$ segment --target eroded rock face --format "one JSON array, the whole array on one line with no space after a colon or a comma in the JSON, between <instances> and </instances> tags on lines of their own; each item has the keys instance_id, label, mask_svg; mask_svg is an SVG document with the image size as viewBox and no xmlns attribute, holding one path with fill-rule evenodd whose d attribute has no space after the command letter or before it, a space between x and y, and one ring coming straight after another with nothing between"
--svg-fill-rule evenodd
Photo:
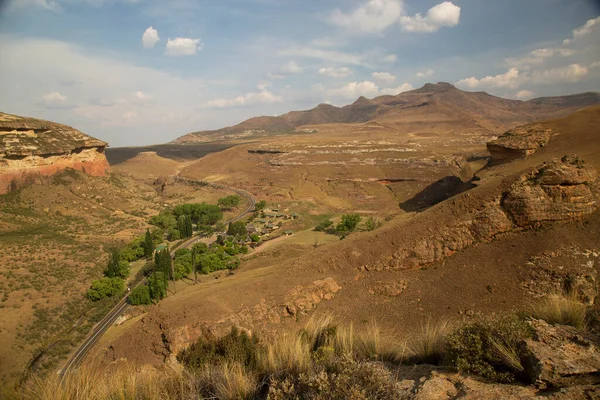
<instances>
[{"instance_id":1,"label":"eroded rock face","mask_svg":"<svg viewBox=\"0 0 600 400\"><path fill-rule=\"evenodd\" d=\"M502 202L502 206L509 214L514 222L521 227L545 221L552 221L581 218L594 212L598 206L598 196L597 185L598 175L596 170L575 156L566 156L561 159L554 159L546 163L527 174L521 176L518 181L514 183Z\"/></svg>"},{"instance_id":2,"label":"eroded rock face","mask_svg":"<svg viewBox=\"0 0 600 400\"><path fill-rule=\"evenodd\" d=\"M485 202L475 209L469 209L455 218L452 223L441 226L426 236L416 237L411 241L402 244L390 259L380 259L373 265L364 266L364 270L409 269L419 267L440 260L476 243L489 241L498 235L515 230L525 229L545 221L567 221L581 219L594 213L600 205L600 184L597 171L591 166L575 156L566 156L561 159L554 159L517 178L505 193Z\"/></svg>"},{"instance_id":3,"label":"eroded rock face","mask_svg":"<svg viewBox=\"0 0 600 400\"><path fill-rule=\"evenodd\" d=\"M105 175L109 167L104 153L107 143L88 136L70 127L46 121L0 113L0 194L16 189L25 183L33 181L40 176L51 176L67 168L73 168L94 176L100 176Z\"/></svg>"},{"instance_id":4,"label":"eroded rock face","mask_svg":"<svg viewBox=\"0 0 600 400\"><path fill-rule=\"evenodd\" d=\"M531 155L541 148L547 145L552 135L552 131L538 124L532 124L518 127L508 131L495 140L487 143L487 148L491 155L490 164L500 164L508 162Z\"/></svg>"},{"instance_id":5,"label":"eroded rock face","mask_svg":"<svg viewBox=\"0 0 600 400\"><path fill-rule=\"evenodd\" d=\"M559 325L552 326L541 320L533 320L531 324L534 331L534 338L523 341L522 345L525 355L524 364L525 370L532 382L541 387L555 387L568 386L583 380L584 383L590 383L599 384L600 380L597 375L600 370L600 350L597 336L586 334L572 327Z\"/></svg>"}]
</instances>

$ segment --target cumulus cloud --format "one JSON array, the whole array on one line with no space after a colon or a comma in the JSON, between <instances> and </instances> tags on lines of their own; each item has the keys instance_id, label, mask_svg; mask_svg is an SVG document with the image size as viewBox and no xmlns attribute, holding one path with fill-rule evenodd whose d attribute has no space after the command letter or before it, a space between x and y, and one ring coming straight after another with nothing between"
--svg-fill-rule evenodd
<instances>
[{"instance_id":1,"label":"cumulus cloud","mask_svg":"<svg viewBox=\"0 0 600 400\"><path fill-rule=\"evenodd\" d=\"M395 88L386 88L381 90L380 93L386 95L396 95L404 92L409 91L414 89L412 85L407 83L405 83Z\"/></svg>"},{"instance_id":2,"label":"cumulus cloud","mask_svg":"<svg viewBox=\"0 0 600 400\"><path fill-rule=\"evenodd\" d=\"M335 25L351 30L355 30L364 33L378 33L397 22L402 12L402 6L400 1L392 0L371 0L348 13L345 13L338 9L333 12L329 19Z\"/></svg>"},{"instance_id":3,"label":"cumulus cloud","mask_svg":"<svg viewBox=\"0 0 600 400\"><path fill-rule=\"evenodd\" d=\"M397 56L394 54L388 54L390 55L383 56L381 59L382 62L389 63L391 64L396 62L397 60Z\"/></svg>"},{"instance_id":4,"label":"cumulus cloud","mask_svg":"<svg viewBox=\"0 0 600 400\"><path fill-rule=\"evenodd\" d=\"M433 69L426 69L428 70L416 72L417 77L422 78L434 76L435 72Z\"/></svg>"},{"instance_id":5,"label":"cumulus cloud","mask_svg":"<svg viewBox=\"0 0 600 400\"><path fill-rule=\"evenodd\" d=\"M372 77L377 81L388 83L390 83L396 80L396 77L390 73L386 72L372 72Z\"/></svg>"},{"instance_id":6,"label":"cumulus cloud","mask_svg":"<svg viewBox=\"0 0 600 400\"><path fill-rule=\"evenodd\" d=\"M532 91L528 90L521 90L514 96L518 99L523 100L528 100L532 98L533 98L534 95Z\"/></svg>"},{"instance_id":7,"label":"cumulus cloud","mask_svg":"<svg viewBox=\"0 0 600 400\"><path fill-rule=\"evenodd\" d=\"M160 38L159 39L158 31L151 26L147 28L142 37L142 39L143 47L147 49L151 49L155 47L155 45L159 42Z\"/></svg>"},{"instance_id":8,"label":"cumulus cloud","mask_svg":"<svg viewBox=\"0 0 600 400\"><path fill-rule=\"evenodd\" d=\"M480 79L473 77L468 78L455 82L457 86L465 87L470 89L483 88L505 88L514 89L526 83L537 84L556 84L566 82L572 83L580 81L587 76L589 72L589 68L578 64L573 64L563 67L541 70L526 71L522 72L515 67L511 68L505 73L492 76L487 76Z\"/></svg>"},{"instance_id":9,"label":"cumulus cloud","mask_svg":"<svg viewBox=\"0 0 600 400\"><path fill-rule=\"evenodd\" d=\"M375 83L371 81L365 81L361 82L351 82L340 88L331 89L326 92L328 95L344 99L353 99L361 96L370 97L374 97L385 94L394 95L413 89L412 85L406 83L395 88L381 88Z\"/></svg>"},{"instance_id":10,"label":"cumulus cloud","mask_svg":"<svg viewBox=\"0 0 600 400\"><path fill-rule=\"evenodd\" d=\"M435 6L429 9L427 13L424 17L420 14L416 14L415 16L400 16L400 23L404 31L413 32L422 32L429 33L436 32L443 27L453 27L459 24L461 8L455 5L451 1L446 1Z\"/></svg>"},{"instance_id":11,"label":"cumulus cloud","mask_svg":"<svg viewBox=\"0 0 600 400\"><path fill-rule=\"evenodd\" d=\"M59 92L52 92L50 93L44 94L42 97L43 102L47 105L54 105L63 104L67 101L67 96L64 95Z\"/></svg>"},{"instance_id":12,"label":"cumulus cloud","mask_svg":"<svg viewBox=\"0 0 600 400\"><path fill-rule=\"evenodd\" d=\"M588 20L584 25L580 27L573 30L573 35L572 39L565 39L562 44L569 44L573 41L585 36L589 35L593 30L594 26L600 26L600 16L593 19Z\"/></svg>"},{"instance_id":13,"label":"cumulus cloud","mask_svg":"<svg viewBox=\"0 0 600 400\"><path fill-rule=\"evenodd\" d=\"M203 45L199 39L185 38L181 38L169 39L166 46L166 55L176 57L185 56L189 56L194 55L203 48Z\"/></svg>"},{"instance_id":14,"label":"cumulus cloud","mask_svg":"<svg viewBox=\"0 0 600 400\"><path fill-rule=\"evenodd\" d=\"M463 79L457 82L456 85L469 88L470 89L475 89L480 87L497 88L517 88L520 84L522 80L518 68L511 68L505 73L493 76L489 76L479 79L472 77Z\"/></svg>"},{"instance_id":15,"label":"cumulus cloud","mask_svg":"<svg viewBox=\"0 0 600 400\"><path fill-rule=\"evenodd\" d=\"M223 98L211 100L205 105L210 108L222 108L245 107L260 104L282 103L283 101L281 97L277 96L267 89L266 85L260 84L262 85L258 85L259 92L253 92L231 98Z\"/></svg>"},{"instance_id":16,"label":"cumulus cloud","mask_svg":"<svg viewBox=\"0 0 600 400\"><path fill-rule=\"evenodd\" d=\"M349 68L345 67L341 67L337 68L333 67L325 67L319 69L318 73L322 75L334 78L345 78L352 74L353 73Z\"/></svg>"}]
</instances>

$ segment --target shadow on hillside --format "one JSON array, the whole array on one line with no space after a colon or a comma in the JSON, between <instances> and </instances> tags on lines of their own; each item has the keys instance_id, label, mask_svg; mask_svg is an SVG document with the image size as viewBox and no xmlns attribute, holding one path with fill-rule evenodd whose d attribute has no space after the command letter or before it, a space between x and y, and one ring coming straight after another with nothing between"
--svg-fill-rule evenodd
<instances>
[{"instance_id":1,"label":"shadow on hillside","mask_svg":"<svg viewBox=\"0 0 600 400\"><path fill-rule=\"evenodd\" d=\"M423 211L430 207L461 193L471 189L476 186L471 181L463 182L458 176L446 176L431 184L412 198L399 204L400 208L407 212Z\"/></svg>"}]
</instances>

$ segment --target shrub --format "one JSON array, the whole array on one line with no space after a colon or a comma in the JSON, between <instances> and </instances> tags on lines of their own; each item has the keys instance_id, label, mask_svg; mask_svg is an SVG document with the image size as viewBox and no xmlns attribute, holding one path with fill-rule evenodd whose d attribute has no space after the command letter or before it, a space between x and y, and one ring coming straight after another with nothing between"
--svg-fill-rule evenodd
<instances>
[{"instance_id":1,"label":"shrub","mask_svg":"<svg viewBox=\"0 0 600 400\"><path fill-rule=\"evenodd\" d=\"M240 331L234 326L229 333L223 337L207 339L201 336L197 342L181 352L177 355L177 360L182 363L189 369L196 370L208 364L213 365L224 363L238 363L246 367L255 367L257 364L258 354L261 350L257 336L250 336L244 331Z\"/></svg>"},{"instance_id":2,"label":"shrub","mask_svg":"<svg viewBox=\"0 0 600 400\"><path fill-rule=\"evenodd\" d=\"M133 290L129 296L129 300L130 304L135 305L145 305L153 303L150 296L150 291L148 286L142 285L137 287Z\"/></svg>"},{"instance_id":3,"label":"shrub","mask_svg":"<svg viewBox=\"0 0 600 400\"><path fill-rule=\"evenodd\" d=\"M372 217L370 217L366 220L365 225L365 226L368 231L372 231L376 229L381 226L381 222L378 220Z\"/></svg>"},{"instance_id":4,"label":"shrub","mask_svg":"<svg viewBox=\"0 0 600 400\"><path fill-rule=\"evenodd\" d=\"M316 231L325 231L325 230L333 225L333 221L332 221L328 219L328 220L322 222L318 224L315 228Z\"/></svg>"},{"instance_id":5,"label":"shrub","mask_svg":"<svg viewBox=\"0 0 600 400\"><path fill-rule=\"evenodd\" d=\"M240 196L235 195L231 195L218 199L217 203L221 210L230 210L236 207L240 204L241 200Z\"/></svg>"},{"instance_id":6,"label":"shrub","mask_svg":"<svg viewBox=\"0 0 600 400\"><path fill-rule=\"evenodd\" d=\"M522 377L523 368L520 355L519 342L532 336L532 329L524 320L512 315L493 320L483 320L471 323L463 326L448 336L446 348L447 361L461 373L469 373L481 376L488 379L501 382L510 382L517 378Z\"/></svg>"},{"instance_id":7,"label":"shrub","mask_svg":"<svg viewBox=\"0 0 600 400\"><path fill-rule=\"evenodd\" d=\"M554 324L569 325L578 328L583 328L586 322L587 306L581 302L575 293L571 293L562 295L556 294L547 296L543 301L536 305L531 309L529 314L534 318L543 320L550 324Z\"/></svg>"},{"instance_id":8,"label":"shrub","mask_svg":"<svg viewBox=\"0 0 600 400\"><path fill-rule=\"evenodd\" d=\"M93 301L98 301L108 297L111 297L123 291L124 287L124 284L122 279L118 277L111 278L105 277L100 279L93 282L91 288L88 290L87 295L88 298Z\"/></svg>"},{"instance_id":9,"label":"shrub","mask_svg":"<svg viewBox=\"0 0 600 400\"><path fill-rule=\"evenodd\" d=\"M359 223L360 223L361 219L360 215L356 214L343 214L341 220L336 227L336 231L341 233L350 232L354 231Z\"/></svg>"}]
</instances>

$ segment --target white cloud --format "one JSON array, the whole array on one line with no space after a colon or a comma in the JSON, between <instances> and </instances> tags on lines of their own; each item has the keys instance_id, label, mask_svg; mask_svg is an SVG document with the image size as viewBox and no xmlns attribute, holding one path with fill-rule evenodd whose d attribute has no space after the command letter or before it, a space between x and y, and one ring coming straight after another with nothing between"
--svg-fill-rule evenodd
<instances>
[{"instance_id":1,"label":"white cloud","mask_svg":"<svg viewBox=\"0 0 600 400\"><path fill-rule=\"evenodd\" d=\"M49 105L58 105L63 104L67 101L67 96L64 95L59 92L53 92L43 95L42 98L44 104Z\"/></svg>"},{"instance_id":2,"label":"white cloud","mask_svg":"<svg viewBox=\"0 0 600 400\"><path fill-rule=\"evenodd\" d=\"M372 77L377 81L388 83L394 82L396 79L396 77L390 73L386 72L372 72Z\"/></svg>"},{"instance_id":3,"label":"white cloud","mask_svg":"<svg viewBox=\"0 0 600 400\"><path fill-rule=\"evenodd\" d=\"M573 30L573 39L566 39L562 42L565 44L569 44L573 41L579 38L589 35L593 31L593 27L600 25L600 16L593 19L588 20L584 25L580 27Z\"/></svg>"},{"instance_id":4,"label":"white cloud","mask_svg":"<svg viewBox=\"0 0 600 400\"><path fill-rule=\"evenodd\" d=\"M458 81L456 85L471 89L482 88L505 88L514 89L526 83L535 84L549 84L549 85L567 82L571 83L580 81L588 76L589 68L578 64L572 64L567 66L543 70L537 70L521 72L515 67L511 68L505 73L493 76L489 76L479 79L472 77ZM594 66L594 64L590 64L590 68Z\"/></svg>"},{"instance_id":5,"label":"white cloud","mask_svg":"<svg viewBox=\"0 0 600 400\"><path fill-rule=\"evenodd\" d=\"M405 83L395 88L388 88L382 89L380 93L384 95L397 95L404 92L409 91L414 89L412 85L407 83Z\"/></svg>"},{"instance_id":6,"label":"white cloud","mask_svg":"<svg viewBox=\"0 0 600 400\"><path fill-rule=\"evenodd\" d=\"M299 74L303 72L303 70L296 62L292 61L282 66L280 70L282 73L289 74Z\"/></svg>"},{"instance_id":7,"label":"white cloud","mask_svg":"<svg viewBox=\"0 0 600 400\"><path fill-rule=\"evenodd\" d=\"M340 88L331 89L325 92L328 95L344 99L354 99L361 96L370 97L375 97L379 95L395 95L413 89L412 85L406 83L395 88L386 88L380 89L378 85L371 81L364 81L362 82L351 82Z\"/></svg>"},{"instance_id":8,"label":"white cloud","mask_svg":"<svg viewBox=\"0 0 600 400\"><path fill-rule=\"evenodd\" d=\"M290 47L280 52L279 55L286 56L292 56L321 59L326 61L357 65L366 65L363 61L364 56L359 54L342 52L338 51L330 50L317 49L309 47Z\"/></svg>"},{"instance_id":9,"label":"white cloud","mask_svg":"<svg viewBox=\"0 0 600 400\"><path fill-rule=\"evenodd\" d=\"M404 31L415 32L425 32L427 33L436 32L443 27L453 27L459 24L461 8L455 5L451 1L446 1L435 6L429 9L425 17L420 14L416 14L414 17L406 16L400 17L400 23Z\"/></svg>"},{"instance_id":10,"label":"white cloud","mask_svg":"<svg viewBox=\"0 0 600 400\"><path fill-rule=\"evenodd\" d=\"M353 73L349 68L345 67L341 67L337 68L333 67L325 67L319 69L318 73L322 75L334 78L345 78L352 74Z\"/></svg>"},{"instance_id":11,"label":"white cloud","mask_svg":"<svg viewBox=\"0 0 600 400\"><path fill-rule=\"evenodd\" d=\"M176 38L174 39L168 39L166 47L166 54L174 57L195 55L199 51L202 49L203 45L199 39L185 38Z\"/></svg>"},{"instance_id":12,"label":"white cloud","mask_svg":"<svg viewBox=\"0 0 600 400\"><path fill-rule=\"evenodd\" d=\"M160 38L158 34L158 31L151 26L147 28L142 37L142 39L143 47L147 49L151 49L155 47L155 45L159 42Z\"/></svg>"},{"instance_id":13,"label":"white cloud","mask_svg":"<svg viewBox=\"0 0 600 400\"><path fill-rule=\"evenodd\" d=\"M528 90L521 90L514 96L518 99L523 100L528 100L532 98L533 98L534 95L532 91Z\"/></svg>"},{"instance_id":14,"label":"white cloud","mask_svg":"<svg viewBox=\"0 0 600 400\"><path fill-rule=\"evenodd\" d=\"M282 103L283 101L281 97L277 96L267 89L265 85L258 85L259 93L249 93L232 98L223 98L212 100L207 102L206 106L210 108L223 108L242 107L263 104Z\"/></svg>"},{"instance_id":15,"label":"white cloud","mask_svg":"<svg viewBox=\"0 0 600 400\"><path fill-rule=\"evenodd\" d=\"M481 87L498 88L517 88L520 84L522 80L520 76L518 68L511 68L506 73L493 76L489 76L479 79L472 77L460 80L455 85L466 87L470 89L473 89Z\"/></svg>"},{"instance_id":16,"label":"white cloud","mask_svg":"<svg viewBox=\"0 0 600 400\"><path fill-rule=\"evenodd\" d=\"M431 68L424 71L421 71L417 72L416 76L420 78L430 77L434 75L435 73L435 71Z\"/></svg>"},{"instance_id":17,"label":"white cloud","mask_svg":"<svg viewBox=\"0 0 600 400\"><path fill-rule=\"evenodd\" d=\"M19 8L34 7L38 7L56 12L61 10L61 8L57 1L51 0L13 0L9 2L9 10L13 10Z\"/></svg>"},{"instance_id":18,"label":"white cloud","mask_svg":"<svg viewBox=\"0 0 600 400\"><path fill-rule=\"evenodd\" d=\"M588 75L589 71L587 67L576 64L571 64L571 65L564 67L546 70L534 71L531 74L531 82L537 84L553 84L563 82L578 82Z\"/></svg>"},{"instance_id":19,"label":"white cloud","mask_svg":"<svg viewBox=\"0 0 600 400\"><path fill-rule=\"evenodd\" d=\"M346 14L337 8L328 19L334 24L349 30L354 30L366 33L379 33L398 21L402 11L402 6L400 1L392 0L371 0L360 6L350 13Z\"/></svg>"}]
</instances>

